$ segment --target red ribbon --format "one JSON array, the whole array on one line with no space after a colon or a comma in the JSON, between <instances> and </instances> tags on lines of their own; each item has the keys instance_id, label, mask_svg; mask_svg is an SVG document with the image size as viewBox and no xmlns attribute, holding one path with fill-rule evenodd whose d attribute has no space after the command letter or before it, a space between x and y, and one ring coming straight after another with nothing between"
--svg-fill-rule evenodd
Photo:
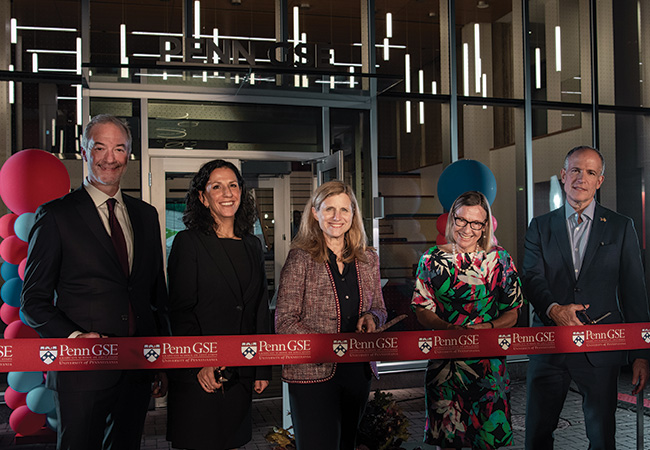
<instances>
[{"instance_id":1,"label":"red ribbon","mask_svg":"<svg viewBox=\"0 0 650 450\"><path fill-rule=\"evenodd\" d=\"M420 360L426 359L502 357L512 355L650 349L650 323L631 323L572 327L543 327L473 330L391 332L363 334L314 334L178 337L142 337L91 339L7 339L0 341L0 372L15 371L48 371L132 369L164 369L190 367L266 365L335 362Z\"/></svg>"}]
</instances>

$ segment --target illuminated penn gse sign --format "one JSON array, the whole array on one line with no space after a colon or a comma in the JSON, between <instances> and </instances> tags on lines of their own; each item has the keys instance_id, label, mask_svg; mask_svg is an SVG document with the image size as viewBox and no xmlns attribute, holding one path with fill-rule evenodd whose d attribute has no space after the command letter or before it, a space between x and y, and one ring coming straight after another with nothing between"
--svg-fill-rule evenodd
<instances>
[{"instance_id":1,"label":"illuminated penn gse sign","mask_svg":"<svg viewBox=\"0 0 650 450\"><path fill-rule=\"evenodd\" d=\"M335 67L331 60L331 47L321 45L301 43L297 45L289 42L281 42L271 43L250 41L246 47L240 40L233 40L221 39L218 46L213 39L208 38L202 39L186 38L184 44L182 39L166 36L159 39L160 56L159 63L171 64L171 58L181 56L185 64L194 63L193 58L199 58L210 62L205 66L240 66L261 67L269 65L274 67L324 69L331 70ZM254 59L259 45L266 49L266 55L271 63L262 63Z\"/></svg>"}]
</instances>

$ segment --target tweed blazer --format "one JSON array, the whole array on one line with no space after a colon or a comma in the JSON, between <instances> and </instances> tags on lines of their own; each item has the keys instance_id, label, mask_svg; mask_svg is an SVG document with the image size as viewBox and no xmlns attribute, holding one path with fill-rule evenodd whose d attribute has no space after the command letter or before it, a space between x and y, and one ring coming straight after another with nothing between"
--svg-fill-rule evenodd
<instances>
[{"instance_id":1,"label":"tweed blazer","mask_svg":"<svg viewBox=\"0 0 650 450\"><path fill-rule=\"evenodd\" d=\"M334 282L328 263L314 261L309 253L301 249L291 249L281 273L275 320L277 333L290 334L339 333L341 324L341 315ZM377 326L384 325L387 316L381 286L378 255L372 250L366 250L367 262L355 261L359 286L360 302L360 316L364 314L372 314ZM336 363L284 365L282 375L284 381L292 383L312 383L325 381L333 377L336 369ZM371 363L373 371L376 376L376 365Z\"/></svg>"}]
</instances>

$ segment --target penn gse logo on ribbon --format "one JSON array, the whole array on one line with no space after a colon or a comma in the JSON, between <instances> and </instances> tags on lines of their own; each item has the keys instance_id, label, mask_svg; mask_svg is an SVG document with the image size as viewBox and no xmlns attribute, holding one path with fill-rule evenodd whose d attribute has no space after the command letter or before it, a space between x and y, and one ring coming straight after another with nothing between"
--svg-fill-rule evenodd
<instances>
[{"instance_id":1,"label":"penn gse logo on ribbon","mask_svg":"<svg viewBox=\"0 0 650 450\"><path fill-rule=\"evenodd\" d=\"M581 347L585 342L585 333L582 331L574 331L573 334L573 339L572 337L573 342L577 347Z\"/></svg>"},{"instance_id":2,"label":"penn gse logo on ribbon","mask_svg":"<svg viewBox=\"0 0 650 450\"><path fill-rule=\"evenodd\" d=\"M498 338L498 343L502 350L506 351L507 350L511 347L512 343L512 335L510 334L500 334Z\"/></svg>"},{"instance_id":3,"label":"penn gse logo on ribbon","mask_svg":"<svg viewBox=\"0 0 650 450\"><path fill-rule=\"evenodd\" d=\"M58 351L57 346L41 346L39 350L39 356L42 362L48 365L54 362L58 355Z\"/></svg>"},{"instance_id":4,"label":"penn gse logo on ribbon","mask_svg":"<svg viewBox=\"0 0 650 450\"><path fill-rule=\"evenodd\" d=\"M432 350L432 343L433 341L431 337L420 337L418 341L418 347L422 353L427 354Z\"/></svg>"},{"instance_id":5,"label":"penn gse logo on ribbon","mask_svg":"<svg viewBox=\"0 0 650 450\"><path fill-rule=\"evenodd\" d=\"M145 358L148 362L152 363L157 360L160 356L161 347L160 344L144 344L143 349L143 353Z\"/></svg>"},{"instance_id":6,"label":"penn gse logo on ribbon","mask_svg":"<svg viewBox=\"0 0 650 450\"><path fill-rule=\"evenodd\" d=\"M650 344L650 329L642 329L641 336L642 334L642 339L643 339L645 343Z\"/></svg>"},{"instance_id":7,"label":"penn gse logo on ribbon","mask_svg":"<svg viewBox=\"0 0 650 450\"><path fill-rule=\"evenodd\" d=\"M334 352L337 356L342 357L347 353L348 349L348 341L346 340L333 340L332 344L333 350Z\"/></svg>"},{"instance_id":8,"label":"penn gse logo on ribbon","mask_svg":"<svg viewBox=\"0 0 650 450\"><path fill-rule=\"evenodd\" d=\"M243 342L241 345L241 352L244 357L249 360L256 356L258 347L256 342Z\"/></svg>"}]
</instances>

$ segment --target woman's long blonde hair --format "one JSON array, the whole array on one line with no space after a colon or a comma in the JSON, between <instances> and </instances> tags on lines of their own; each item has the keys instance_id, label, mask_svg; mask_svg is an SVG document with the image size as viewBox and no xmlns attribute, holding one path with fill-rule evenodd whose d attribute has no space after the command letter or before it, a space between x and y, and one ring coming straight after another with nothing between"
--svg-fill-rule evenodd
<instances>
[{"instance_id":1,"label":"woman's long blonde hair","mask_svg":"<svg viewBox=\"0 0 650 450\"><path fill-rule=\"evenodd\" d=\"M358 203L351 187L342 181L336 180L327 182L318 187L305 206L301 219L299 230L292 243L292 248L297 248L307 251L315 261L322 262L328 261L328 249L323 232L312 212L313 207L317 212L328 197L346 193L350 200L353 215L350 229L345 234L345 244L342 255L342 262L349 263L357 259L366 263L367 236L364 228Z\"/></svg>"}]
</instances>

